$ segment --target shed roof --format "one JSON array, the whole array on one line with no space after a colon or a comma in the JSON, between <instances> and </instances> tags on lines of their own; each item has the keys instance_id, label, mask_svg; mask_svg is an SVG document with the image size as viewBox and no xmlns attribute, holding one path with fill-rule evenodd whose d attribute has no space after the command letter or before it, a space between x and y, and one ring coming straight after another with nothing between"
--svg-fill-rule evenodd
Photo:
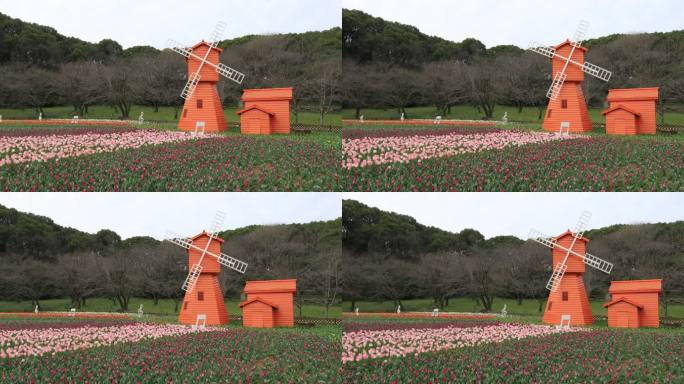
<instances>
[{"instance_id":1,"label":"shed roof","mask_svg":"<svg viewBox=\"0 0 684 384\"><path fill-rule=\"evenodd\" d=\"M633 109L621 104L617 104L603 111L602 110L602 115L606 115L613 112L617 110L623 110L628 112L636 116L641 116L641 114Z\"/></svg>"},{"instance_id":2,"label":"shed roof","mask_svg":"<svg viewBox=\"0 0 684 384\"><path fill-rule=\"evenodd\" d=\"M193 241L203 236L210 237L211 235L210 233L204 230L202 232L190 238L190 240L194 240ZM221 243L225 242L223 241L225 240L219 237L215 237L214 241L215 240L218 241Z\"/></svg>"},{"instance_id":3,"label":"shed roof","mask_svg":"<svg viewBox=\"0 0 684 384\"><path fill-rule=\"evenodd\" d=\"M259 302L267 305L275 309L279 309L277 305L270 302L259 297L256 297L249 300L243 302L239 304L239 307L242 308L251 304L255 302Z\"/></svg>"},{"instance_id":4,"label":"shed roof","mask_svg":"<svg viewBox=\"0 0 684 384\"><path fill-rule=\"evenodd\" d=\"M201 46L205 46L209 47L210 46L209 43L204 40L201 40L200 42L192 46L190 49L194 51L197 48ZM223 49L216 47L214 47L213 50L215 50L219 52L220 54L223 50Z\"/></svg>"},{"instance_id":5,"label":"shed roof","mask_svg":"<svg viewBox=\"0 0 684 384\"><path fill-rule=\"evenodd\" d=\"M265 113L271 116L274 116L275 114L261 106L257 105L254 105L236 112L237 115L240 115L251 110L257 110Z\"/></svg>"},{"instance_id":6,"label":"shed roof","mask_svg":"<svg viewBox=\"0 0 684 384\"><path fill-rule=\"evenodd\" d=\"M241 101L263 101L268 100L270 101L285 100L289 101L292 100L293 94L293 88L290 87L286 88L274 88L252 89L245 89L242 96Z\"/></svg>"},{"instance_id":7,"label":"shed roof","mask_svg":"<svg viewBox=\"0 0 684 384\"><path fill-rule=\"evenodd\" d=\"M658 293L662 292L662 279L653 279L651 280L638 280L616 281L612 281L609 289L609 293L613 294L620 293Z\"/></svg>"},{"instance_id":8,"label":"shed roof","mask_svg":"<svg viewBox=\"0 0 684 384\"><path fill-rule=\"evenodd\" d=\"M610 89L608 93L607 100L610 102L624 101L647 100L659 100L659 87L653 87L651 88L638 88L616 89Z\"/></svg>"},{"instance_id":9,"label":"shed roof","mask_svg":"<svg viewBox=\"0 0 684 384\"><path fill-rule=\"evenodd\" d=\"M573 43L568 39L565 40L565 41L555 46L554 47L555 50L557 50L567 45L569 45ZM588 49L583 46L579 46L577 49L584 51L582 52L587 52Z\"/></svg>"},{"instance_id":10,"label":"shed roof","mask_svg":"<svg viewBox=\"0 0 684 384\"><path fill-rule=\"evenodd\" d=\"M610 302L603 305L606 309L607 308L611 306L620 302L624 302L629 304L639 309L644 309L643 305L637 303L627 298L623 297L615 300L610 301Z\"/></svg>"},{"instance_id":11,"label":"shed roof","mask_svg":"<svg viewBox=\"0 0 684 384\"><path fill-rule=\"evenodd\" d=\"M574 233L570 230L569 229L567 230L561 234L553 238L555 240L557 240L563 237L570 236L574 236ZM583 236L582 236L578 239L587 242L591 241L589 239Z\"/></svg>"},{"instance_id":12,"label":"shed roof","mask_svg":"<svg viewBox=\"0 0 684 384\"><path fill-rule=\"evenodd\" d=\"M250 294L257 293L279 293L296 292L296 279L291 279L287 280L269 280L247 281L243 292Z\"/></svg>"}]
</instances>

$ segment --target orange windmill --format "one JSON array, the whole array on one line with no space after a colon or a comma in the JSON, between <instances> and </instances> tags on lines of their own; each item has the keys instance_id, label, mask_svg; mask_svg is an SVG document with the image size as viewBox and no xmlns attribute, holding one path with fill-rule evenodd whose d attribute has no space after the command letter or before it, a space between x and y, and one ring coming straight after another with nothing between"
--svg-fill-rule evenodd
<instances>
[{"instance_id":1,"label":"orange windmill","mask_svg":"<svg viewBox=\"0 0 684 384\"><path fill-rule=\"evenodd\" d=\"M552 249L552 261L553 272L546 286L550 292L543 318L544 322L550 324L569 325L585 325L593 323L593 318L587 294L583 281L583 275L585 271L585 264L609 274L613 268L613 264L586 252L586 246L589 240L582 236L591 217L589 212L583 211L574 231L569 230L558 236L550 238L533 229L530 233L529 238Z\"/></svg>"},{"instance_id":2,"label":"orange windmill","mask_svg":"<svg viewBox=\"0 0 684 384\"><path fill-rule=\"evenodd\" d=\"M204 231L192 238L181 238L170 232L167 236L167 240L188 250L189 272L182 286L185 295L179 316L179 323L198 326L228 324L228 316L218 278L221 264L240 273L246 272L247 264L225 254L221 253L221 244L223 240L218 237L218 231L225 217L225 213L218 211L209 232Z\"/></svg>"},{"instance_id":3,"label":"orange windmill","mask_svg":"<svg viewBox=\"0 0 684 384\"><path fill-rule=\"evenodd\" d=\"M549 102L543 124L543 130L563 133L576 132L590 132L592 128L581 85L584 79L585 73L607 82L612 77L612 72L598 66L585 61L586 48L581 46L589 26L588 21L581 21L573 38L553 47L543 46L532 41L529 50L545 56L551 59L553 80L547 92Z\"/></svg>"},{"instance_id":4,"label":"orange windmill","mask_svg":"<svg viewBox=\"0 0 684 384\"><path fill-rule=\"evenodd\" d=\"M174 40L170 40L166 43L172 50L184 56L188 65L188 80L180 95L185 101L178 127L183 131L204 132L219 132L226 130L226 122L220 97L216 88L216 84L219 80L219 75L223 76L236 83L241 84L246 75L221 63L220 58L221 49L216 47L226 27L225 23L219 21L208 42L202 41L187 49Z\"/></svg>"}]
</instances>

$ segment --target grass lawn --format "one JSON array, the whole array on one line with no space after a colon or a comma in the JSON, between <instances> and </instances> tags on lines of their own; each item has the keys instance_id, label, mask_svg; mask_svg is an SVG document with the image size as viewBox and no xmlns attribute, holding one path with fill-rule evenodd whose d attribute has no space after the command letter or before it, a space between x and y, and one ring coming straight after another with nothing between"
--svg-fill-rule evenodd
<instances>
[{"instance_id":1,"label":"grass lawn","mask_svg":"<svg viewBox=\"0 0 684 384\"><path fill-rule=\"evenodd\" d=\"M144 112L144 118L148 121L174 121L178 120L174 115L174 108L170 107L159 107L158 112L155 112L153 107L135 105L131 108L130 119L137 120L141 112ZM120 115L119 111L107 106L92 106L82 118L95 119L119 119ZM5 119L37 119L38 116L34 109L30 108L24 109L0 109L0 114ZM69 106L44 108L44 113L43 118L47 119L62 118L70 118L74 115L73 108ZM319 114L311 112L300 112L298 118L299 124L319 124ZM239 122L239 117L235 113L239 108L224 108L224 114L228 123L234 123ZM324 125L341 125L341 118L339 114L334 113L326 116L324 121ZM295 124L295 117L292 113L291 118L292 123Z\"/></svg>"},{"instance_id":2,"label":"grass lawn","mask_svg":"<svg viewBox=\"0 0 684 384\"><path fill-rule=\"evenodd\" d=\"M136 313L141 303L145 313L160 315L167 317L171 320L177 316L173 300L169 299L160 299L156 307L152 299L132 298L129 304L129 312ZM108 299L100 298L87 299L85 306L78 311L87 312L117 312L120 308L118 303ZM0 301L0 312L32 312L34 309L30 301ZM40 301L41 311L69 311L71 307L71 303L69 299L52 299ZM302 317L315 318L326 318L324 306L311 305L305 304L302 309ZM241 315L241 311L238 307L239 301L235 300L225 300L227 309L229 315ZM331 307L328 314L328 318L339 318L341 315L341 307ZM295 306L295 316L299 317L299 310ZM181 300L178 305L180 310Z\"/></svg>"},{"instance_id":3,"label":"grass lawn","mask_svg":"<svg viewBox=\"0 0 684 384\"><path fill-rule=\"evenodd\" d=\"M500 120L506 111L510 121L524 121L533 122L537 121L542 122L539 118L539 109L535 107L524 107L520 113L517 107L499 105L494 108L494 120ZM467 105L452 106L451 113L442 118L447 119L481 120L484 114L478 111L475 107ZM363 109L361 112L365 119L399 119L400 115L395 108L389 108L387 109ZM423 106L406 108L406 118L416 119L417 118L426 118L431 119L438 115L435 106ZM684 112L665 112L665 124L684 125ZM604 122L604 118L601 114L602 108L590 108L589 113L590 117L593 122ZM355 110L351 109L342 109L341 114L343 119L355 119ZM546 111L544 107L542 114ZM660 123L659 117L657 122Z\"/></svg>"},{"instance_id":4,"label":"grass lawn","mask_svg":"<svg viewBox=\"0 0 684 384\"><path fill-rule=\"evenodd\" d=\"M525 299L520 306L515 299L495 298L492 312L499 313L505 304L507 307L507 313L513 315L542 315L539 311L539 302L536 300ZM469 298L455 298L449 300L449 305L440 311L445 312L469 312L478 313L482 311L483 307L475 301ZM431 312L434 307L434 303L432 299L413 299L411 300L402 300L402 312ZM355 305L359 307L359 312L395 312L394 303L390 301L375 302L371 301L358 301ZM667 318L684 318L684 305L671 304L668 308ZM591 308L594 315L607 316L607 311L602 305L608 301L590 301ZM343 312L352 312L351 302L344 301L341 305ZM660 316L664 316L664 309L661 304ZM542 306L547 302L544 299Z\"/></svg>"}]
</instances>

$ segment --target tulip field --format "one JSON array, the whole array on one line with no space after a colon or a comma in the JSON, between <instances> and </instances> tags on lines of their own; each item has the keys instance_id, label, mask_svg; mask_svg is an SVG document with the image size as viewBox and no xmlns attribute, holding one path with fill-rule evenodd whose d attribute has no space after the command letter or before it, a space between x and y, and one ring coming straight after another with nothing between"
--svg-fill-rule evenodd
<instances>
[{"instance_id":1,"label":"tulip field","mask_svg":"<svg viewBox=\"0 0 684 384\"><path fill-rule=\"evenodd\" d=\"M414 320L401 322L384 319L368 323L349 320L345 323L342 356L346 383L444 383L467 382L496 383L503 382L528 383L534 377L534 382L603 383L630 382L668 383L682 382L684 378L684 334L680 331L645 330L632 331L608 329L576 328L561 330L552 326L490 321L475 322L419 321Z\"/></svg>"},{"instance_id":2,"label":"tulip field","mask_svg":"<svg viewBox=\"0 0 684 384\"><path fill-rule=\"evenodd\" d=\"M0 190L5 191L330 191L336 189L339 165L339 139L335 140L322 133L309 136L261 137L237 135L207 135L197 138L188 133L173 131L132 129L127 127L1 127L0 132Z\"/></svg>"},{"instance_id":3,"label":"tulip field","mask_svg":"<svg viewBox=\"0 0 684 384\"><path fill-rule=\"evenodd\" d=\"M422 129L381 127L366 128L350 127L343 131L343 151L341 189L352 191L679 191L684 189L684 145L681 141L650 138L626 138L576 135L562 136L547 132L507 130L480 127L447 129L436 132L434 126Z\"/></svg>"},{"instance_id":4,"label":"tulip field","mask_svg":"<svg viewBox=\"0 0 684 384\"><path fill-rule=\"evenodd\" d=\"M122 382L186 383L190 382L243 383L269 382L288 383L305 383L334 382L340 375L340 339L314 330L303 329L248 330L235 325L228 327L210 327L196 331L187 326L172 324L148 323L125 320L82 319L77 321L62 319L0 320L0 383L65 382Z\"/></svg>"}]
</instances>

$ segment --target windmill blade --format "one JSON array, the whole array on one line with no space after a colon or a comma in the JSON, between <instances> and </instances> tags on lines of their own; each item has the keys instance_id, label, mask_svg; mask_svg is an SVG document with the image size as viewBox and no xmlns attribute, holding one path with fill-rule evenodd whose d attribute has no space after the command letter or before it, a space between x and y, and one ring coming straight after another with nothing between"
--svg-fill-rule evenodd
<instances>
[{"instance_id":1,"label":"windmill blade","mask_svg":"<svg viewBox=\"0 0 684 384\"><path fill-rule=\"evenodd\" d=\"M167 231L165 240L187 249L189 249L191 244L191 242L188 238L181 237L175 233L171 232L172 231Z\"/></svg>"},{"instance_id":2,"label":"windmill blade","mask_svg":"<svg viewBox=\"0 0 684 384\"><path fill-rule=\"evenodd\" d=\"M226 216L225 212L218 210L220 211L217 211L213 220L210 226L210 230L209 231L211 239L212 240L216 238L221 227L222 226Z\"/></svg>"},{"instance_id":3,"label":"windmill blade","mask_svg":"<svg viewBox=\"0 0 684 384\"><path fill-rule=\"evenodd\" d=\"M583 72L595 77L606 82L608 82L612 76L612 72L608 70L591 63L585 61L581 68Z\"/></svg>"},{"instance_id":4,"label":"windmill blade","mask_svg":"<svg viewBox=\"0 0 684 384\"><path fill-rule=\"evenodd\" d=\"M576 225L573 231L572 231L575 237L576 238L580 238L583 234L587 227L588 223L592 216L591 212L587 211L583 211L580 216Z\"/></svg>"},{"instance_id":5,"label":"windmill blade","mask_svg":"<svg viewBox=\"0 0 684 384\"><path fill-rule=\"evenodd\" d=\"M553 81L548 90L546 96L552 100L556 100L559 95L563 85L567 77L565 68L555 76Z\"/></svg>"},{"instance_id":6,"label":"windmill blade","mask_svg":"<svg viewBox=\"0 0 684 384\"><path fill-rule=\"evenodd\" d=\"M219 21L216 25L214 30L210 36L209 40L209 44L211 48L215 48L218 44L224 33L227 26L227 25L224 21Z\"/></svg>"},{"instance_id":7,"label":"windmill blade","mask_svg":"<svg viewBox=\"0 0 684 384\"><path fill-rule=\"evenodd\" d=\"M592 267L605 273L610 274L613 268L613 264L588 253L585 253L584 262L588 265Z\"/></svg>"},{"instance_id":8,"label":"windmill blade","mask_svg":"<svg viewBox=\"0 0 684 384\"><path fill-rule=\"evenodd\" d=\"M547 283L546 288L551 291L554 291L558 289L562 280L563 276L567 269L567 264L564 262L557 264L548 282Z\"/></svg>"},{"instance_id":9,"label":"windmill blade","mask_svg":"<svg viewBox=\"0 0 684 384\"><path fill-rule=\"evenodd\" d=\"M528 234L528 239L535 241L550 248L554 248L557 244L555 241L549 240L552 238L548 236L535 229L531 229L529 235Z\"/></svg>"},{"instance_id":10,"label":"windmill blade","mask_svg":"<svg viewBox=\"0 0 684 384\"><path fill-rule=\"evenodd\" d=\"M199 264L194 264L191 269L182 286L182 289L187 292L189 292L193 290L196 283L200 275L203 267Z\"/></svg>"},{"instance_id":11,"label":"windmill blade","mask_svg":"<svg viewBox=\"0 0 684 384\"><path fill-rule=\"evenodd\" d=\"M199 69L198 71L192 74L188 80L181 93L181 96L184 100L188 98L193 94L196 87L200 79Z\"/></svg>"},{"instance_id":12,"label":"windmill blade","mask_svg":"<svg viewBox=\"0 0 684 384\"><path fill-rule=\"evenodd\" d=\"M217 72L221 75L239 84L241 84L245 77L246 76L242 73L223 64L219 63L217 67Z\"/></svg>"},{"instance_id":13,"label":"windmill blade","mask_svg":"<svg viewBox=\"0 0 684 384\"><path fill-rule=\"evenodd\" d=\"M571 44L576 48L580 47L582 42L583 42L589 27L589 22L585 20L581 20L574 35L573 36Z\"/></svg>"},{"instance_id":14,"label":"windmill blade","mask_svg":"<svg viewBox=\"0 0 684 384\"><path fill-rule=\"evenodd\" d=\"M248 265L248 264L244 262L227 255L222 252L217 258L218 262L222 265L232 269L240 273L244 274Z\"/></svg>"},{"instance_id":15,"label":"windmill blade","mask_svg":"<svg viewBox=\"0 0 684 384\"><path fill-rule=\"evenodd\" d=\"M191 51L189 48L185 47L180 43L172 39L168 39L165 46L176 52L182 55L187 58L191 56Z\"/></svg>"},{"instance_id":16,"label":"windmill blade","mask_svg":"<svg viewBox=\"0 0 684 384\"><path fill-rule=\"evenodd\" d=\"M549 58L553 58L555 53L555 48L547 46L544 46L537 42L533 41L529 44L528 50L540 54Z\"/></svg>"}]
</instances>

